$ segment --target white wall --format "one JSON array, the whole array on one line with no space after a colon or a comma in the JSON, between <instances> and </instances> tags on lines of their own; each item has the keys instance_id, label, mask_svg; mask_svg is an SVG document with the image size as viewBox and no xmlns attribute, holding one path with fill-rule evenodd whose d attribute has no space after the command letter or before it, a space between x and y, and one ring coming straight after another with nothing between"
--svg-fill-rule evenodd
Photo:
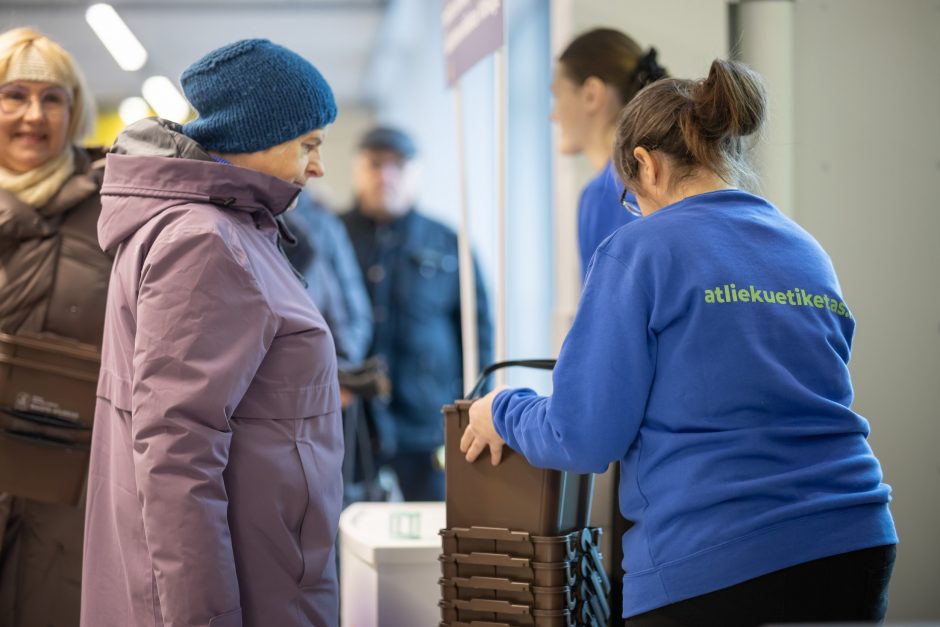
<instances>
[{"instance_id":1,"label":"white wall","mask_svg":"<svg viewBox=\"0 0 940 627\"><path fill-rule=\"evenodd\" d=\"M940 29L940 1L924 0L799 0L796 5L796 146L796 217L822 244L831 255L858 325L851 366L856 393L855 408L871 422L870 442L894 491L893 511L901 540L890 599L889 620L940 619L940 274Z\"/></svg>"}]
</instances>

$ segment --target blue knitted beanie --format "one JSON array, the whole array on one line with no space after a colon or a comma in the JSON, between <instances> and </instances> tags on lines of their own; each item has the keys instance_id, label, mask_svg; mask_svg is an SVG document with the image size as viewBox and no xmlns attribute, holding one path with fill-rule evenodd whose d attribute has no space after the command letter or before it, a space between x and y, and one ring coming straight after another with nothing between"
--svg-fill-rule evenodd
<instances>
[{"instance_id":1,"label":"blue knitted beanie","mask_svg":"<svg viewBox=\"0 0 940 627\"><path fill-rule=\"evenodd\" d=\"M332 123L337 116L337 108L331 88L316 68L301 56L266 39L246 39L218 48L190 66L181 74L180 82L186 96L198 113L197 119L183 126L182 132L208 150L224 153L248 153L260 151L280 144Z\"/></svg>"}]
</instances>

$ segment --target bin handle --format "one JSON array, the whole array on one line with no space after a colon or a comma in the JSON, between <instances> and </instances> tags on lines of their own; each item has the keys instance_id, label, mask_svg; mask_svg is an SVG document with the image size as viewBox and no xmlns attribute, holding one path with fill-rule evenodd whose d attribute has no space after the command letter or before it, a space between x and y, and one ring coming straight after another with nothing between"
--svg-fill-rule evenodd
<instances>
[{"instance_id":1,"label":"bin handle","mask_svg":"<svg viewBox=\"0 0 940 627\"><path fill-rule=\"evenodd\" d=\"M458 563L495 566L516 567L530 567L530 560L527 558L519 558L506 554L475 552L467 554L453 554L454 559Z\"/></svg>"},{"instance_id":2,"label":"bin handle","mask_svg":"<svg viewBox=\"0 0 940 627\"><path fill-rule=\"evenodd\" d=\"M530 584L526 582L516 581L507 578L497 577L473 576L468 578L464 577L456 577L452 579L455 586L459 588L464 588L494 590L510 591L515 592L530 592Z\"/></svg>"},{"instance_id":3,"label":"bin handle","mask_svg":"<svg viewBox=\"0 0 940 627\"><path fill-rule=\"evenodd\" d=\"M530 540L530 533L521 531L513 531L506 528L490 527L473 526L468 528L455 527L451 530L457 538L476 539L482 540L503 541L524 542Z\"/></svg>"},{"instance_id":4,"label":"bin handle","mask_svg":"<svg viewBox=\"0 0 940 627\"><path fill-rule=\"evenodd\" d=\"M487 599L477 599L467 600L457 599L452 602L455 609L482 612L488 612L515 615L528 615L531 611L530 607L526 605L515 604L507 600Z\"/></svg>"},{"instance_id":5,"label":"bin handle","mask_svg":"<svg viewBox=\"0 0 940 627\"><path fill-rule=\"evenodd\" d=\"M477 398L487 379L494 371L507 367L516 366L536 369L551 370L555 367L557 359L531 359L529 360L513 360L498 362L492 364L483 369L479 377L471 389L466 396L466 400L473 400Z\"/></svg>"}]
</instances>

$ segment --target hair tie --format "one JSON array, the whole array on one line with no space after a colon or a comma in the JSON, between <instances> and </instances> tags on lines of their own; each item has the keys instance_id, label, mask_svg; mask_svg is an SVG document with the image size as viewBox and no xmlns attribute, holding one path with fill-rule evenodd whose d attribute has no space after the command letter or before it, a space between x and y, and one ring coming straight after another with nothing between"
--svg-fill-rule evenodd
<instances>
[{"instance_id":1,"label":"hair tie","mask_svg":"<svg viewBox=\"0 0 940 627\"><path fill-rule=\"evenodd\" d=\"M634 75L633 82L638 91L644 87L666 76L666 71L656 62L657 52L655 48L651 47L647 54L642 57L638 62Z\"/></svg>"}]
</instances>

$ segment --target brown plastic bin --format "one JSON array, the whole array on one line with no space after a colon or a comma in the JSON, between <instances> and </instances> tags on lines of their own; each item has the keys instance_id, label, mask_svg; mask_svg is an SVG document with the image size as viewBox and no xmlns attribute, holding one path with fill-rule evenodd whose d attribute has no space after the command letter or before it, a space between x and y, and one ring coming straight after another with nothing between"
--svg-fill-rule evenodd
<instances>
[{"instance_id":1,"label":"brown plastic bin","mask_svg":"<svg viewBox=\"0 0 940 627\"><path fill-rule=\"evenodd\" d=\"M538 563L526 558L517 558L503 554L481 553L471 553L469 554L446 554L439 557L443 577L447 579L475 577L476 576L506 578L516 581L524 582L540 587L550 588L562 586L574 587L577 581L576 572L577 564L573 562Z\"/></svg>"},{"instance_id":2,"label":"brown plastic bin","mask_svg":"<svg viewBox=\"0 0 940 627\"><path fill-rule=\"evenodd\" d=\"M576 627L575 614L569 610L535 610L523 605L513 604L508 602L485 599L441 601L442 621L451 624L466 622L475 625L482 621L507 624L516 627Z\"/></svg>"},{"instance_id":3,"label":"brown plastic bin","mask_svg":"<svg viewBox=\"0 0 940 627\"><path fill-rule=\"evenodd\" d=\"M548 588L533 586L527 583L514 581L506 578L477 577L459 578L439 580L441 590L441 598L445 601L483 599L506 601L516 604L526 605L533 609L542 610L574 610L578 601L570 586L561 586Z\"/></svg>"},{"instance_id":4,"label":"brown plastic bin","mask_svg":"<svg viewBox=\"0 0 940 627\"><path fill-rule=\"evenodd\" d=\"M100 364L100 354L96 347L50 334L24 334L14 336L0 333L0 408L55 418L87 427L92 425L96 400L96 388Z\"/></svg>"},{"instance_id":5,"label":"brown plastic bin","mask_svg":"<svg viewBox=\"0 0 940 627\"><path fill-rule=\"evenodd\" d=\"M443 408L445 423L445 453L446 515L448 528L482 526L521 530L537 536L555 536L569 533L587 527L593 489L593 476L532 467L521 454L504 447L502 461L498 466L492 466L488 450L472 463L468 463L459 448L460 439L469 421L468 411L472 401L459 400Z\"/></svg>"},{"instance_id":6,"label":"brown plastic bin","mask_svg":"<svg viewBox=\"0 0 940 627\"><path fill-rule=\"evenodd\" d=\"M90 430L38 422L0 411L0 492L46 502L77 506L83 497L89 457Z\"/></svg>"}]
</instances>

